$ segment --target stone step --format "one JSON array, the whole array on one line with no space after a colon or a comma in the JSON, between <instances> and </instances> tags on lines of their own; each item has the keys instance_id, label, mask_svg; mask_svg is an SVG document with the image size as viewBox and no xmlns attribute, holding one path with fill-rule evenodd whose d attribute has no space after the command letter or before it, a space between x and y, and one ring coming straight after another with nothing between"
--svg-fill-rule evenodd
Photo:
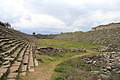
<instances>
[{"instance_id":1,"label":"stone step","mask_svg":"<svg viewBox=\"0 0 120 80\"><path fill-rule=\"evenodd\" d=\"M35 71L34 68L31 68L34 66L33 57L32 51L32 47L31 45L29 52L29 59L28 68L29 72L34 72Z\"/></svg>"},{"instance_id":2,"label":"stone step","mask_svg":"<svg viewBox=\"0 0 120 80\"><path fill-rule=\"evenodd\" d=\"M27 73L25 72L21 72L20 75L22 76L26 76Z\"/></svg>"},{"instance_id":3,"label":"stone step","mask_svg":"<svg viewBox=\"0 0 120 80\"><path fill-rule=\"evenodd\" d=\"M15 59L21 50L23 48L21 46L11 55L10 56L10 57Z\"/></svg>"},{"instance_id":4,"label":"stone step","mask_svg":"<svg viewBox=\"0 0 120 80\"><path fill-rule=\"evenodd\" d=\"M34 60L35 66L38 66L39 65L37 60L35 58Z\"/></svg>"},{"instance_id":5,"label":"stone step","mask_svg":"<svg viewBox=\"0 0 120 80\"><path fill-rule=\"evenodd\" d=\"M6 74L7 68L5 68L1 67L0 70L0 78L5 72Z\"/></svg>"},{"instance_id":6,"label":"stone step","mask_svg":"<svg viewBox=\"0 0 120 80\"><path fill-rule=\"evenodd\" d=\"M23 58L21 57L20 56L17 60L18 62L22 62Z\"/></svg>"},{"instance_id":7,"label":"stone step","mask_svg":"<svg viewBox=\"0 0 120 80\"><path fill-rule=\"evenodd\" d=\"M2 47L4 49L10 48L11 47L19 43L20 42L16 42L9 44Z\"/></svg>"},{"instance_id":8,"label":"stone step","mask_svg":"<svg viewBox=\"0 0 120 80\"><path fill-rule=\"evenodd\" d=\"M4 59L8 61L13 61L14 59L15 58L11 58L10 56L5 58Z\"/></svg>"},{"instance_id":9,"label":"stone step","mask_svg":"<svg viewBox=\"0 0 120 80\"><path fill-rule=\"evenodd\" d=\"M27 70L27 65L24 65L23 63L22 68L22 73L21 71L20 75L25 76L26 76Z\"/></svg>"},{"instance_id":10,"label":"stone step","mask_svg":"<svg viewBox=\"0 0 120 80\"><path fill-rule=\"evenodd\" d=\"M1 44L0 42L0 46L2 46L8 42L2 42Z\"/></svg>"},{"instance_id":11,"label":"stone step","mask_svg":"<svg viewBox=\"0 0 120 80\"><path fill-rule=\"evenodd\" d=\"M7 68L10 67L10 64L6 65L2 65L3 68Z\"/></svg>"},{"instance_id":12,"label":"stone step","mask_svg":"<svg viewBox=\"0 0 120 80\"><path fill-rule=\"evenodd\" d=\"M10 73L7 78L8 80L11 79L16 79L18 75L18 73Z\"/></svg>"},{"instance_id":13,"label":"stone step","mask_svg":"<svg viewBox=\"0 0 120 80\"><path fill-rule=\"evenodd\" d=\"M29 66L31 67L34 66L33 57L32 51L31 53L30 51L29 63L28 67Z\"/></svg>"},{"instance_id":14,"label":"stone step","mask_svg":"<svg viewBox=\"0 0 120 80\"><path fill-rule=\"evenodd\" d=\"M32 72L35 71L33 67L34 65L33 59L32 46L30 46L30 44L26 42L27 43L24 42L22 43L20 43L16 45L4 53L3 52L4 55L9 54L12 52L13 53L9 56L5 56L5 62L2 64L4 64L0 69L0 78L7 70L9 66L10 68L9 67L10 71L10 72L7 77L9 78L6 80L16 80L16 79L18 75L18 70L21 64L22 64L22 69L20 75L25 76L28 68L28 71ZM14 60L15 60L15 58L17 59L17 60L13 62L14 63L10 65L10 62ZM38 62L35 58L35 65L38 66ZM19 57L17 58L16 58L17 56ZM19 54L19 56L17 55ZM23 61L23 65L22 63Z\"/></svg>"},{"instance_id":15,"label":"stone step","mask_svg":"<svg viewBox=\"0 0 120 80\"><path fill-rule=\"evenodd\" d=\"M30 72L34 72L35 71L34 68L30 68L29 66L28 71Z\"/></svg>"},{"instance_id":16,"label":"stone step","mask_svg":"<svg viewBox=\"0 0 120 80\"><path fill-rule=\"evenodd\" d=\"M19 58L23 58L23 56L25 52L26 49L24 47L19 56Z\"/></svg>"},{"instance_id":17,"label":"stone step","mask_svg":"<svg viewBox=\"0 0 120 80\"><path fill-rule=\"evenodd\" d=\"M19 46L23 44L24 43L20 43L11 48L7 51L0 54L1 55L5 56L7 54L9 54ZM7 57L8 56L6 56L6 57Z\"/></svg>"},{"instance_id":18,"label":"stone step","mask_svg":"<svg viewBox=\"0 0 120 80\"><path fill-rule=\"evenodd\" d=\"M23 63L25 64L29 64L28 63L29 56L28 55L24 55Z\"/></svg>"},{"instance_id":19,"label":"stone step","mask_svg":"<svg viewBox=\"0 0 120 80\"><path fill-rule=\"evenodd\" d=\"M9 80L17 80L15 79L6 79Z\"/></svg>"},{"instance_id":20,"label":"stone step","mask_svg":"<svg viewBox=\"0 0 120 80\"><path fill-rule=\"evenodd\" d=\"M27 70L27 66L29 65L24 65L23 63L22 68L22 72L26 72Z\"/></svg>"},{"instance_id":21,"label":"stone step","mask_svg":"<svg viewBox=\"0 0 120 80\"><path fill-rule=\"evenodd\" d=\"M0 43L1 42L9 41L9 39L0 39Z\"/></svg>"},{"instance_id":22,"label":"stone step","mask_svg":"<svg viewBox=\"0 0 120 80\"><path fill-rule=\"evenodd\" d=\"M13 65L12 63L12 66L18 66L22 63L20 62L15 61Z\"/></svg>"},{"instance_id":23,"label":"stone step","mask_svg":"<svg viewBox=\"0 0 120 80\"><path fill-rule=\"evenodd\" d=\"M9 62L8 60L4 62L3 65L10 64L10 60Z\"/></svg>"},{"instance_id":24,"label":"stone step","mask_svg":"<svg viewBox=\"0 0 120 80\"><path fill-rule=\"evenodd\" d=\"M13 66L11 67L10 68L10 73L17 72L18 72L18 70L19 66Z\"/></svg>"}]
</instances>

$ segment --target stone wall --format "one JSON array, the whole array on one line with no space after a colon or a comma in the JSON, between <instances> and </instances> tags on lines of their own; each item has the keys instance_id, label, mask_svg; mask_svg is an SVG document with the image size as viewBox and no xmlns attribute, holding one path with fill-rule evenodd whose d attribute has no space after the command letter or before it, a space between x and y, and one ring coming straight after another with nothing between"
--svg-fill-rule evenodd
<instances>
[{"instance_id":1,"label":"stone wall","mask_svg":"<svg viewBox=\"0 0 120 80\"><path fill-rule=\"evenodd\" d=\"M75 52L79 53L80 52L85 52L83 53L88 52L83 48L79 48L71 49L59 48L47 47L45 48L39 48L37 49L40 54L44 54L51 55L52 56L57 55L61 53L68 52L68 53Z\"/></svg>"}]
</instances>

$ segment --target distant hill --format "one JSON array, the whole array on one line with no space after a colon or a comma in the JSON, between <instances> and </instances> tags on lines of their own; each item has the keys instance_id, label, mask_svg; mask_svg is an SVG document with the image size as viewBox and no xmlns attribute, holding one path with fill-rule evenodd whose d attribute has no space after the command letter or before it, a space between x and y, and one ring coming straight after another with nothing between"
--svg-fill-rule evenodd
<instances>
[{"instance_id":1,"label":"distant hill","mask_svg":"<svg viewBox=\"0 0 120 80\"><path fill-rule=\"evenodd\" d=\"M92 28L92 31L98 30L109 29L120 28L120 22L118 23L110 23L106 25L100 25L96 27Z\"/></svg>"},{"instance_id":2,"label":"distant hill","mask_svg":"<svg viewBox=\"0 0 120 80\"><path fill-rule=\"evenodd\" d=\"M103 28L102 30L103 26L96 27L95 26L96 30L85 32L72 33L66 34L66 33L56 36L55 39L58 39L71 40L79 42L83 41L81 42L88 42L94 44L106 45L107 46L111 44L112 45L116 46L120 48L120 29L118 25L120 25L119 23L113 24L114 23L110 24L109 23L110 27L108 26L108 27L104 25L104 30ZM109 29L107 28L109 27ZM115 26L116 25L118 26Z\"/></svg>"},{"instance_id":3,"label":"distant hill","mask_svg":"<svg viewBox=\"0 0 120 80\"><path fill-rule=\"evenodd\" d=\"M6 25L6 24L7 23L0 22L0 36L2 36L8 38L13 38L23 40L30 41L34 42L37 38L34 37L34 36L21 32L16 30L12 28L11 27L11 26L8 22L7 24L8 24L10 25Z\"/></svg>"},{"instance_id":4,"label":"distant hill","mask_svg":"<svg viewBox=\"0 0 120 80\"><path fill-rule=\"evenodd\" d=\"M56 34L47 34L49 35L45 34L47 35L43 34L36 34L32 36L36 37L34 38L41 39L52 39L56 37L58 35Z\"/></svg>"},{"instance_id":5,"label":"distant hill","mask_svg":"<svg viewBox=\"0 0 120 80\"><path fill-rule=\"evenodd\" d=\"M74 34L72 33L77 34L84 33L80 31L75 31L77 32L69 32L65 33L61 32L61 34L33 34L33 36L39 39L53 39L57 36L64 34L64 35L67 34L65 35L70 34Z\"/></svg>"}]
</instances>

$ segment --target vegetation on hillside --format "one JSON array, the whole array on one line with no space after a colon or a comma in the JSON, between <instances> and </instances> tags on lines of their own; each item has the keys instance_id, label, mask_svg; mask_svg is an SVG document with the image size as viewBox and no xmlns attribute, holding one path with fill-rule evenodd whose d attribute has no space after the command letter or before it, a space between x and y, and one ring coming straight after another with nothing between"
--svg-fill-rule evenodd
<instances>
[{"instance_id":1,"label":"vegetation on hillside","mask_svg":"<svg viewBox=\"0 0 120 80\"><path fill-rule=\"evenodd\" d=\"M52 71L54 73L51 73L53 77L52 76L52 80L62 80L63 76L64 78L63 74L62 74L56 71L58 70L59 72L59 68L61 68L60 71L62 70L61 66L57 69L57 67L55 66L58 66L69 60L79 57L90 55L96 54L100 54L98 52L94 52L93 53L92 48L98 47L100 45L95 45L87 43L82 42L78 42L66 40L62 40L48 39L43 39L39 41L39 46L42 47L46 47L61 48L70 49L75 48L82 47L88 50L88 51L89 52L85 53L80 52L82 53L78 53L74 52L76 53L66 52L62 53L55 56L51 56L44 54L40 54L36 55L36 59L38 60L40 65L45 68L45 66L47 66L46 69L43 74L46 73L47 75L47 73ZM67 68L66 70L72 67L69 66L69 64L64 66ZM54 64L54 67L49 67L49 66L53 66ZM44 77L46 77L45 75ZM87 78L85 79L87 80Z\"/></svg>"},{"instance_id":2,"label":"vegetation on hillside","mask_svg":"<svg viewBox=\"0 0 120 80\"><path fill-rule=\"evenodd\" d=\"M110 43L114 48L120 48L120 28L115 28L117 29L110 29L104 30L92 31L81 33L82 32L78 33L68 33L70 34L67 33L56 36L55 39L67 40L71 40L79 42L86 42L94 44L106 45L107 47Z\"/></svg>"},{"instance_id":3,"label":"vegetation on hillside","mask_svg":"<svg viewBox=\"0 0 120 80\"><path fill-rule=\"evenodd\" d=\"M47 34L49 35L45 34L35 34L35 32L33 32L33 36L39 39L52 39L56 37L58 35L56 34Z\"/></svg>"},{"instance_id":4,"label":"vegetation on hillside","mask_svg":"<svg viewBox=\"0 0 120 80\"><path fill-rule=\"evenodd\" d=\"M80 47L87 49L91 49L99 46L97 45L96 45L84 42L77 42L70 40L64 40L50 39L43 39L39 41L39 46L42 47L47 47L60 48L82 48Z\"/></svg>"}]
</instances>

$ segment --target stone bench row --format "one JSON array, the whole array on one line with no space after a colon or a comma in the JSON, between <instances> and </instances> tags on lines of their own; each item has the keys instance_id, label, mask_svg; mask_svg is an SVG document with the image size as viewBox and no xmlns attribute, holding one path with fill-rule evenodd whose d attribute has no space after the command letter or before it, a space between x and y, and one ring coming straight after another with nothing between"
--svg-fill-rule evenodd
<instances>
[{"instance_id":1,"label":"stone bench row","mask_svg":"<svg viewBox=\"0 0 120 80\"><path fill-rule=\"evenodd\" d=\"M1 48L5 51L14 46L17 44L21 43L22 42L18 41L7 45L5 45Z\"/></svg>"},{"instance_id":2,"label":"stone bench row","mask_svg":"<svg viewBox=\"0 0 120 80\"><path fill-rule=\"evenodd\" d=\"M21 52L19 53L18 57L14 62L10 68L10 72L8 76L8 80L11 79L16 79L18 75L19 71L19 68L21 64L23 59L23 55L25 54L26 50L26 49L27 48L23 47Z\"/></svg>"},{"instance_id":3,"label":"stone bench row","mask_svg":"<svg viewBox=\"0 0 120 80\"><path fill-rule=\"evenodd\" d=\"M16 79L19 73L21 76L25 76L28 69L28 71L34 71L34 69L32 68L34 65L32 51L32 46L29 45L27 49L24 48L24 49L20 54L18 58L16 63L11 66L15 69L13 70L14 69L10 70L10 74L8 76L8 80L11 79ZM20 59L22 58L22 62L20 62L21 60ZM19 69L19 68L21 68L20 72ZM24 53L24 54L23 55L23 53Z\"/></svg>"},{"instance_id":4,"label":"stone bench row","mask_svg":"<svg viewBox=\"0 0 120 80\"><path fill-rule=\"evenodd\" d=\"M20 42L22 43L17 44L9 49L5 52L1 53L0 54L1 55L4 57L9 56L11 54L15 52L15 49L16 51L18 47L19 49L19 45L20 46L26 42Z\"/></svg>"},{"instance_id":5,"label":"stone bench row","mask_svg":"<svg viewBox=\"0 0 120 80\"><path fill-rule=\"evenodd\" d=\"M9 41L9 39L5 39L7 38L3 39L0 39L0 44L2 42Z\"/></svg>"},{"instance_id":6,"label":"stone bench row","mask_svg":"<svg viewBox=\"0 0 120 80\"><path fill-rule=\"evenodd\" d=\"M1 79L5 74L6 77L6 73L9 73L7 77L8 80L12 80L13 78L13 80L17 78L18 74L25 76L28 69L28 71L34 71L34 69L32 68L34 65L35 63L37 67L38 63L37 60L33 60L33 55L32 51L33 52L31 44L30 44L27 42L22 42L18 44L16 44L7 51L0 54L0 56L3 56L5 60L5 63L4 61L1 68L0 66L0 75ZM19 69L21 66L21 70L19 73ZM33 62L34 61L36 62Z\"/></svg>"},{"instance_id":7,"label":"stone bench row","mask_svg":"<svg viewBox=\"0 0 120 80\"><path fill-rule=\"evenodd\" d=\"M13 53L15 56L15 53L20 47L21 46L26 43L19 43L21 44L16 44L15 46L10 48L10 49L5 52L0 53L0 59L1 57L0 63L0 67L5 61L6 63L6 58L10 58L9 59L13 57L14 59Z\"/></svg>"},{"instance_id":8,"label":"stone bench row","mask_svg":"<svg viewBox=\"0 0 120 80\"><path fill-rule=\"evenodd\" d=\"M12 68L9 68L10 67L17 64L19 64L14 61L17 59L18 54L21 52L22 49L23 49L23 47L20 47L16 50L12 56L9 56L5 58L6 59L6 62L3 63L4 64L4 66L3 66L0 68L0 71L2 69L4 70L4 73L3 72L0 72L1 74L0 74L2 76L2 74L6 73L5 70L7 70L8 68L10 69L10 72ZM12 63L15 63L12 65ZM8 65L7 67L6 65ZM5 64L7 64L5 65ZM11 75L11 74L10 75Z\"/></svg>"},{"instance_id":9,"label":"stone bench row","mask_svg":"<svg viewBox=\"0 0 120 80\"><path fill-rule=\"evenodd\" d=\"M17 42L21 42L18 40L10 40L8 41L2 41L0 44L3 44L1 43L6 42L5 44L11 44Z\"/></svg>"},{"instance_id":10,"label":"stone bench row","mask_svg":"<svg viewBox=\"0 0 120 80\"><path fill-rule=\"evenodd\" d=\"M15 45L21 43L22 41L15 39L17 40L11 39L6 39L9 41L2 41L0 44L0 51L3 52L4 52Z\"/></svg>"}]
</instances>

